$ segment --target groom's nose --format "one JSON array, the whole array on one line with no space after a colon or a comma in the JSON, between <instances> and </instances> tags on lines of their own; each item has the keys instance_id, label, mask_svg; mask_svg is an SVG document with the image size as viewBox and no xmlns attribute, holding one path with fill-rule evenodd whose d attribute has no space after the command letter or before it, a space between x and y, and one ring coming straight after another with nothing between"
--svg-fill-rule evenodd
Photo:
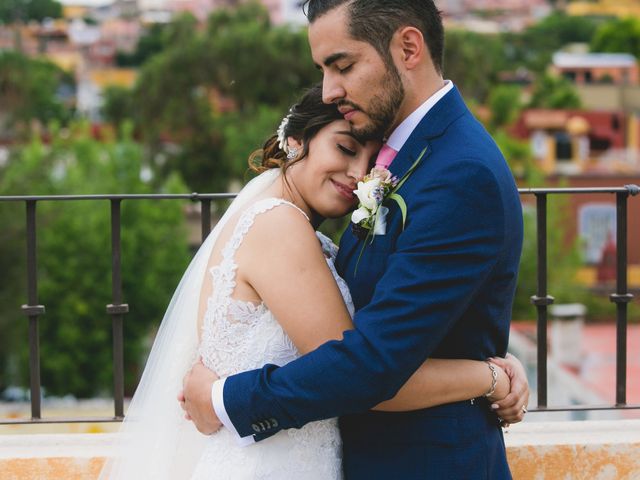
<instances>
[{"instance_id":1,"label":"groom's nose","mask_svg":"<svg viewBox=\"0 0 640 480\"><path fill-rule=\"evenodd\" d=\"M323 102L327 104L335 103L346 96L346 93L340 82L334 77L336 76L329 73L325 73L323 80Z\"/></svg>"}]
</instances>

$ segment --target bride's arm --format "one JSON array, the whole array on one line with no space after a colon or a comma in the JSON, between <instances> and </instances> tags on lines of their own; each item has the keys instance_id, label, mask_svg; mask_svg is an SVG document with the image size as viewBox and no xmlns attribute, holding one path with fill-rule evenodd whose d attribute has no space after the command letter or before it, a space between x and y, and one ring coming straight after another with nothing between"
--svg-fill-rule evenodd
<instances>
[{"instance_id":1,"label":"bride's arm","mask_svg":"<svg viewBox=\"0 0 640 480\"><path fill-rule=\"evenodd\" d=\"M292 208L277 208L272 211L258 217L237 254L238 269L238 280L251 286L269 308L298 349L303 354L313 350L328 341L342 338L344 331L354 327L334 278L329 269L314 231L304 217ZM409 411L474 398L489 392L492 382L491 371L486 363L481 361L432 359L424 363L411 377L394 398L378 405L377 409L391 411ZM496 366L498 374L495 399L501 399L509 393L509 379L502 369Z\"/></svg>"},{"instance_id":2,"label":"bride's arm","mask_svg":"<svg viewBox=\"0 0 640 480\"><path fill-rule=\"evenodd\" d=\"M486 362L470 360L434 359L426 360L401 388L392 399L379 404L373 409L384 411L407 411L430 407L480 397L490 392L493 383L492 371ZM502 368L494 366L497 374L496 385L493 393L489 398L491 402L503 399L510 391L510 380Z\"/></svg>"}]
</instances>

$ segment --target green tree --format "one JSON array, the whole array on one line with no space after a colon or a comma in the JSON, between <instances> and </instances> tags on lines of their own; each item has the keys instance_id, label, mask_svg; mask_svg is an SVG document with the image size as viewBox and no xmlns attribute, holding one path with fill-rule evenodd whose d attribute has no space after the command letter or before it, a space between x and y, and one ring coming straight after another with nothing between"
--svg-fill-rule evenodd
<instances>
[{"instance_id":1,"label":"green tree","mask_svg":"<svg viewBox=\"0 0 640 480\"><path fill-rule=\"evenodd\" d=\"M444 60L444 71L445 77L450 79L458 86L465 96L482 104L487 100L489 93L497 81L497 73L507 68L504 58L504 52L505 46L500 37L495 35L486 35L462 30L451 29L446 32Z\"/></svg>"},{"instance_id":2,"label":"green tree","mask_svg":"<svg viewBox=\"0 0 640 480\"><path fill-rule=\"evenodd\" d=\"M4 24L13 26L14 40L14 48L17 52L22 50L22 46L21 27L26 23L33 21L41 21L46 18L60 18L62 15L62 4L55 0L2 0L0 3L0 25Z\"/></svg>"},{"instance_id":3,"label":"green tree","mask_svg":"<svg viewBox=\"0 0 640 480\"><path fill-rule=\"evenodd\" d=\"M108 86L103 92L103 104L101 109L102 117L116 127L117 131L126 122L132 120L135 116L132 93L130 89L118 86Z\"/></svg>"},{"instance_id":4,"label":"green tree","mask_svg":"<svg viewBox=\"0 0 640 480\"><path fill-rule=\"evenodd\" d=\"M629 53L633 55L637 58L640 58L640 19L632 17L612 20L600 26L595 33L591 42L591 51L596 52Z\"/></svg>"},{"instance_id":5,"label":"green tree","mask_svg":"<svg viewBox=\"0 0 640 480\"><path fill-rule=\"evenodd\" d=\"M506 55L505 60L514 68L523 66L537 73L541 73L546 70L554 53L570 43L589 43L598 27L598 21L586 17L570 16L560 11L556 11L544 19L528 28L523 33L505 33L503 37L508 47L505 51Z\"/></svg>"},{"instance_id":6,"label":"green tree","mask_svg":"<svg viewBox=\"0 0 640 480\"><path fill-rule=\"evenodd\" d=\"M3 0L0 4L0 23L9 24L21 22L27 22L31 20L41 21L46 18L60 18L62 15L62 4L55 0Z\"/></svg>"},{"instance_id":7,"label":"green tree","mask_svg":"<svg viewBox=\"0 0 640 480\"><path fill-rule=\"evenodd\" d=\"M521 108L521 100L520 102L521 91L519 87L508 85L498 85L491 90L489 97L488 103L491 113L491 127L494 129L506 126L514 121Z\"/></svg>"},{"instance_id":8,"label":"green tree","mask_svg":"<svg viewBox=\"0 0 640 480\"><path fill-rule=\"evenodd\" d=\"M30 125L34 120L44 125L53 120L66 121L70 116L70 111L57 96L57 91L64 85L74 84L72 78L54 64L43 60L31 59L20 53L11 51L0 52L0 114L4 114L4 125L0 125L4 129L9 130L13 129L18 133L28 132Z\"/></svg>"},{"instance_id":9,"label":"green tree","mask_svg":"<svg viewBox=\"0 0 640 480\"><path fill-rule=\"evenodd\" d=\"M131 105L137 128L153 159L152 163L161 178L173 170L179 170L191 190L206 191L225 189L230 177L242 178L246 170L247 154L259 147L267 136L274 131L286 110L304 88L320 78L310 57L305 31L271 25L266 9L255 2L246 2L234 10L221 9L212 14L204 30L198 29L196 20L188 14L177 18L162 30L164 50L146 60L128 101L123 91L110 91L103 110L106 118L115 123L121 120L122 105Z\"/></svg>"},{"instance_id":10,"label":"green tree","mask_svg":"<svg viewBox=\"0 0 640 480\"><path fill-rule=\"evenodd\" d=\"M580 108L581 104L580 98L575 88L571 82L563 77L548 75L544 75L536 81L529 107L534 108L567 109L573 109Z\"/></svg>"},{"instance_id":11,"label":"green tree","mask_svg":"<svg viewBox=\"0 0 640 480\"><path fill-rule=\"evenodd\" d=\"M48 392L55 394L72 393L83 398L111 389L111 326L104 306L111 302L111 273L110 216L108 203L95 201L73 202L39 202L38 207L38 264L39 300L48 310L40 321L42 383ZM127 392L134 387L149 331L158 324L189 257L185 234L184 215L180 205L174 202L124 201L122 205L122 265L124 301L130 305L130 313L125 316L124 329ZM17 151L0 176L0 194L51 194L152 193L150 185L141 180L143 148L132 141L129 132L121 140L111 140L101 143L92 138L87 125L75 125L65 133L54 128L51 145L44 145L37 138ZM10 345L7 356L22 359L22 367L11 381L23 384L27 382L27 323L24 319L1 335ZM21 205L16 204L12 212L2 209L13 229L12 237L20 238L24 246L24 223ZM174 177L167 181L161 191L185 191L184 185ZM6 263L8 254L22 259L25 252L4 249L0 251L0 264ZM23 291L13 301L0 307L16 311L25 300Z\"/></svg>"},{"instance_id":12,"label":"green tree","mask_svg":"<svg viewBox=\"0 0 640 480\"><path fill-rule=\"evenodd\" d=\"M160 52L167 47L167 42L165 38L166 25L154 23L150 26L140 38L134 52L133 53L117 52L116 57L116 64L121 67L126 67L141 66L148 59L152 56Z\"/></svg>"},{"instance_id":13,"label":"green tree","mask_svg":"<svg viewBox=\"0 0 640 480\"><path fill-rule=\"evenodd\" d=\"M492 135L508 163L513 175L518 179L529 183L533 178L537 178L537 174L529 142L520 140L511 136L503 129L498 129Z\"/></svg>"}]
</instances>

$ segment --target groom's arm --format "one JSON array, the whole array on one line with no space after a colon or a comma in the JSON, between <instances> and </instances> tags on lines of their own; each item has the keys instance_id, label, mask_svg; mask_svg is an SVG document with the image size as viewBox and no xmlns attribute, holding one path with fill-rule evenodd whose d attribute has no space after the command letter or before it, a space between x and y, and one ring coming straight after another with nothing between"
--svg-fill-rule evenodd
<instances>
[{"instance_id":1,"label":"groom's arm","mask_svg":"<svg viewBox=\"0 0 640 480\"><path fill-rule=\"evenodd\" d=\"M270 366L228 377L224 385L224 406L231 422L241 437L255 436L257 440L284 428L300 427L311 421L362 411L392 397L411 375L435 349L459 318L491 272L504 246L505 213L497 180L489 169L476 161L456 162L455 169L414 198L405 198L410 207L406 229L399 235L394 253L388 258L386 271L377 286L371 303L356 314L354 330L345 333L343 340L328 342L312 352L282 367Z\"/></svg>"}]
</instances>

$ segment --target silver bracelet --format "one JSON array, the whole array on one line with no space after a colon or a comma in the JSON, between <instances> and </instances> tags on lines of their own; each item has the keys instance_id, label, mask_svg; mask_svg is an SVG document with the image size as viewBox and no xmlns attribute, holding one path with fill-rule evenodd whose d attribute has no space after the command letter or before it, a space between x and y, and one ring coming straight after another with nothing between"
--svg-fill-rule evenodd
<instances>
[{"instance_id":1,"label":"silver bracelet","mask_svg":"<svg viewBox=\"0 0 640 480\"><path fill-rule=\"evenodd\" d=\"M491 371L492 379L491 387L490 388L488 392L483 396L488 397L489 397L493 395L495 391L497 384L498 373L496 368L493 364L488 361L485 361Z\"/></svg>"}]
</instances>

